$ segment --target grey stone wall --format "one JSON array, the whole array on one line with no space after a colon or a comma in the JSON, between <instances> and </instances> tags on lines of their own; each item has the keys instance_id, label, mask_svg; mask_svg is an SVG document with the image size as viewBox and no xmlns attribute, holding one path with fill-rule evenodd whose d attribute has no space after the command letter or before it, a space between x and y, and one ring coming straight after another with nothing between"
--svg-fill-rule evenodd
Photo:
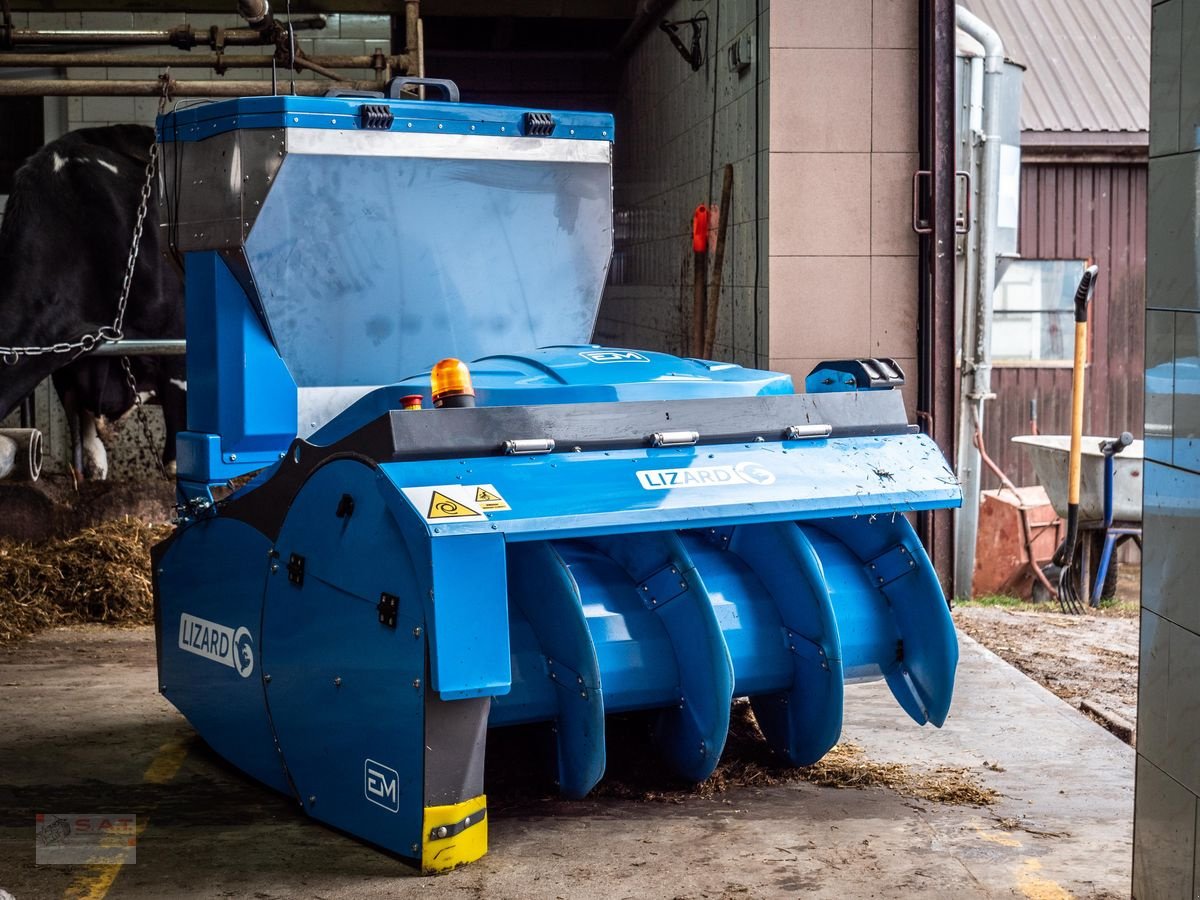
<instances>
[{"instance_id":1,"label":"grey stone wall","mask_svg":"<svg viewBox=\"0 0 1200 900\"><path fill-rule=\"evenodd\" d=\"M1200 251L1198 247L1200 160L1200 6L1190 0L1166 0L1153 5L1148 260L1147 265L1144 535L1133 882L1133 895L1140 900L1168 900L1200 897L1200 465Z\"/></svg>"}]
</instances>

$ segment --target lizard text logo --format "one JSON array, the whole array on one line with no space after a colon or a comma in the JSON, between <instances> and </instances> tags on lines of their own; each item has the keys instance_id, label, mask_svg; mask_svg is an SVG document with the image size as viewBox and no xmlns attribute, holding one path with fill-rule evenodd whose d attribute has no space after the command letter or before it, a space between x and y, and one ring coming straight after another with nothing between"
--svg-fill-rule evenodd
<instances>
[{"instance_id":1,"label":"lizard text logo","mask_svg":"<svg viewBox=\"0 0 1200 900\"><path fill-rule=\"evenodd\" d=\"M179 648L234 669L243 677L249 677L254 667L253 639L245 626L235 629L184 613L180 617Z\"/></svg>"},{"instance_id":2,"label":"lizard text logo","mask_svg":"<svg viewBox=\"0 0 1200 900\"><path fill-rule=\"evenodd\" d=\"M774 473L760 464L745 461L732 465L646 470L635 473L644 490L666 490L678 488L716 487L747 484L764 486L772 484L776 481Z\"/></svg>"}]
</instances>

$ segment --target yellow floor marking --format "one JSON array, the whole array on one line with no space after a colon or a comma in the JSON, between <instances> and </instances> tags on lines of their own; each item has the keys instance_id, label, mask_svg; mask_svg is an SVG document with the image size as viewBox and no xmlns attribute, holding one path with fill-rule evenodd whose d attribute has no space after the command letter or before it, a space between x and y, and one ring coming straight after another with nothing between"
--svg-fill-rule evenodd
<instances>
[{"instance_id":1,"label":"yellow floor marking","mask_svg":"<svg viewBox=\"0 0 1200 900\"><path fill-rule=\"evenodd\" d=\"M974 824L973 827L979 837L987 841L997 844L1001 846L1013 848L1022 846L1021 842L1012 836L996 831L986 830L978 824Z\"/></svg>"},{"instance_id":2,"label":"yellow floor marking","mask_svg":"<svg viewBox=\"0 0 1200 900\"><path fill-rule=\"evenodd\" d=\"M75 878L63 894L64 900L104 900L125 863L113 863L92 866ZM188 754L188 745L182 739L163 744L143 774L143 782L153 784L166 784L176 776ZM136 826L136 837L140 838L149 823L148 818L143 817Z\"/></svg>"},{"instance_id":3,"label":"yellow floor marking","mask_svg":"<svg viewBox=\"0 0 1200 900\"><path fill-rule=\"evenodd\" d=\"M1037 877L1036 873L1040 871L1042 865L1038 859L1029 858L1023 861L1021 870L1018 874L1018 887L1023 895L1030 900L1073 900L1073 895L1056 882L1048 879Z\"/></svg>"},{"instance_id":4,"label":"yellow floor marking","mask_svg":"<svg viewBox=\"0 0 1200 900\"><path fill-rule=\"evenodd\" d=\"M104 900L113 883L123 866L123 862L107 864L93 865L74 879L63 894L64 900ZM149 821L143 820L136 825L136 836L140 838ZM115 842L102 842L101 846L121 846Z\"/></svg>"},{"instance_id":5,"label":"yellow floor marking","mask_svg":"<svg viewBox=\"0 0 1200 900\"><path fill-rule=\"evenodd\" d=\"M143 782L154 784L165 784L171 781L178 772L188 752L188 746L183 740L176 740L165 744L161 746L158 753L144 773Z\"/></svg>"}]
</instances>

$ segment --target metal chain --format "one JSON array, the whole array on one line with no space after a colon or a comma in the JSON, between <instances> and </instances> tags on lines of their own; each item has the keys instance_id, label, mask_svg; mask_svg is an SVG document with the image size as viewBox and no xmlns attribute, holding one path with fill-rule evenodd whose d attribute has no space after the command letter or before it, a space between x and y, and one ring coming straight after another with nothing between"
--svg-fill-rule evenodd
<instances>
[{"instance_id":1,"label":"metal chain","mask_svg":"<svg viewBox=\"0 0 1200 900\"><path fill-rule=\"evenodd\" d=\"M118 306L117 318L114 327L120 339L127 304L141 241L145 217L147 213L158 156L157 140L151 144L146 171L146 178L143 183L135 226ZM136 416L140 421L143 437L152 453L155 442L150 424L128 355L120 358L127 385L131 392ZM160 76L161 89L157 114L162 115L169 98L170 77L169 69ZM167 473L159 454L153 454L160 474L167 478Z\"/></svg>"},{"instance_id":2,"label":"metal chain","mask_svg":"<svg viewBox=\"0 0 1200 900\"><path fill-rule=\"evenodd\" d=\"M111 326L103 326L70 342L62 342L41 346L0 346L0 357L6 365L14 365L23 357L74 353L73 359L92 350L101 343L120 341L123 337L123 327L130 291L138 257L158 159L158 144L155 140L150 146L143 184L115 318ZM159 106L160 115L165 108L170 76L161 76L163 88Z\"/></svg>"}]
</instances>

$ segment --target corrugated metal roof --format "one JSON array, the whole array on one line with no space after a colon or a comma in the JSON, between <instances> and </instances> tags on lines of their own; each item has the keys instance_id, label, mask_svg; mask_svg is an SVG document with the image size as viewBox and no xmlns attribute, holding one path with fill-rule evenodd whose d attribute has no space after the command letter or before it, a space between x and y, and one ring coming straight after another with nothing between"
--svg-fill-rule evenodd
<instances>
[{"instance_id":1,"label":"corrugated metal roof","mask_svg":"<svg viewBox=\"0 0 1200 900\"><path fill-rule=\"evenodd\" d=\"M1039 132L1148 132L1151 12L1151 0L963 0L963 5L998 31L1003 40L1007 56L1027 67L1023 83L1021 130Z\"/></svg>"}]
</instances>

